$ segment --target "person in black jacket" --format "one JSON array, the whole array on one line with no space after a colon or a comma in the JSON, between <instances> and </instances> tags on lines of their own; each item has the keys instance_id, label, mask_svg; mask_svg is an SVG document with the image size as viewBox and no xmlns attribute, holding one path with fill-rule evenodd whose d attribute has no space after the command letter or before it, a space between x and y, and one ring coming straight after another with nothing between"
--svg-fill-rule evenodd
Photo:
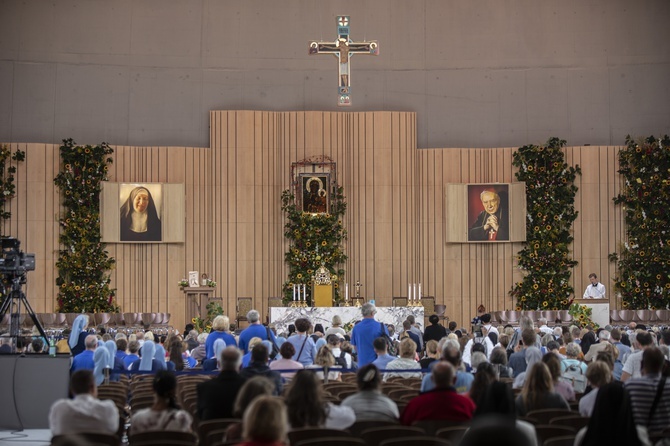
<instances>
[{"instance_id":1,"label":"person in black jacket","mask_svg":"<svg viewBox=\"0 0 670 446\"><path fill-rule=\"evenodd\" d=\"M424 332L423 337L424 342L428 342L430 340L434 340L438 342L443 338L447 336L447 331L445 327L439 324L439 318L435 313L429 317L429 321L431 325L427 326Z\"/></svg>"},{"instance_id":2,"label":"person in black jacket","mask_svg":"<svg viewBox=\"0 0 670 446\"><path fill-rule=\"evenodd\" d=\"M230 346L222 350L220 358L220 367L221 371L218 376L211 380L201 383L197 387L197 412L198 418L202 421L223 418L233 418L234 404L238 393L247 379L239 374L242 358L239 350L235 347Z\"/></svg>"}]
</instances>

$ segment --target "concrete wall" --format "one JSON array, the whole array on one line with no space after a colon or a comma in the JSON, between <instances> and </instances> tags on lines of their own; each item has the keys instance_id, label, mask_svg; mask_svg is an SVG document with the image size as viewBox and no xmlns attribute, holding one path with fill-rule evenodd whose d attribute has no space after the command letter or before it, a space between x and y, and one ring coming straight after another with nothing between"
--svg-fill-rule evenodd
<instances>
[{"instance_id":1,"label":"concrete wall","mask_svg":"<svg viewBox=\"0 0 670 446\"><path fill-rule=\"evenodd\" d=\"M208 111L214 109L293 110L336 110L336 59L306 54L309 39L335 40L335 14L350 14L353 39L379 40L381 53L378 57L355 56L352 63L353 110L400 110L417 112L418 147L513 147L559 135L573 145L620 145L627 133L642 135L670 133L670 3L666 0L517 0L343 0L335 3L318 0L86 0L30 1L0 0L0 142L57 142L71 136L80 143L108 142L119 145L209 146Z\"/></svg>"}]
</instances>

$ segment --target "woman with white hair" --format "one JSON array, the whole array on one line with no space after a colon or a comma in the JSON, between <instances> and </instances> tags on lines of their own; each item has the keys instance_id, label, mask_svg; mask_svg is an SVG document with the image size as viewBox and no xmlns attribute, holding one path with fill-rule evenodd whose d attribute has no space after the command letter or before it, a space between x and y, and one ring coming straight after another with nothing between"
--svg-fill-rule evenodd
<instances>
[{"instance_id":1,"label":"woman with white hair","mask_svg":"<svg viewBox=\"0 0 670 446\"><path fill-rule=\"evenodd\" d=\"M212 323L212 331L208 336L205 344L206 356L207 359L212 359L214 356L214 342L218 339L223 340L227 346L233 346L237 347L237 343L234 337L229 331L230 323L228 316L220 315L215 317Z\"/></svg>"},{"instance_id":2,"label":"woman with white hair","mask_svg":"<svg viewBox=\"0 0 670 446\"><path fill-rule=\"evenodd\" d=\"M327 338L329 335L334 334L341 334L342 336L346 335L346 331L342 328L342 320L340 316L338 315L334 315L331 322L331 327L327 329L324 335Z\"/></svg>"}]
</instances>

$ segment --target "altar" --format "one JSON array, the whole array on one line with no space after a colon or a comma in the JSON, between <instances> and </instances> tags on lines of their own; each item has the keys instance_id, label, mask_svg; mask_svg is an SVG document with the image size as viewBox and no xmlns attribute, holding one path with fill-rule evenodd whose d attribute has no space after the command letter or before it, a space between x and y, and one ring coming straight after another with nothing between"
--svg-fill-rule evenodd
<instances>
[{"instance_id":1,"label":"altar","mask_svg":"<svg viewBox=\"0 0 670 446\"><path fill-rule=\"evenodd\" d=\"M322 324L325 329L331 327L333 316L338 315L341 317L343 324L353 323L362 320L361 307L353 306L349 307L270 307L270 323L274 325L276 333L288 332L288 325L293 324L297 318L306 318L310 320L313 325L318 324ZM375 319L386 324L392 324L396 327L396 331L401 331L402 323L410 314L414 315L417 322L423 325L424 319L424 307L417 307L402 306L400 307L376 307L377 312L375 316Z\"/></svg>"}]
</instances>

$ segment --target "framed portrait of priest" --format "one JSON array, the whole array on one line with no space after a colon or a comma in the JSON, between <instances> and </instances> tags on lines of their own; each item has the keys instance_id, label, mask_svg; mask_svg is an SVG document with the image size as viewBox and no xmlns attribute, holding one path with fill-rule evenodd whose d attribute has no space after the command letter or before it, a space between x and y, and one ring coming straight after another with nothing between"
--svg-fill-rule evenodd
<instances>
[{"instance_id":1,"label":"framed portrait of priest","mask_svg":"<svg viewBox=\"0 0 670 446\"><path fill-rule=\"evenodd\" d=\"M468 184L468 241L486 241L490 242L501 241L509 241L509 186L506 184L501 185L485 184L481 185L475 184Z\"/></svg>"},{"instance_id":2,"label":"framed portrait of priest","mask_svg":"<svg viewBox=\"0 0 670 446\"><path fill-rule=\"evenodd\" d=\"M310 173L299 173L298 184L300 191L298 195L300 199L301 210L305 213L317 214L328 213L330 208L330 174L321 172L317 173L314 172Z\"/></svg>"},{"instance_id":3,"label":"framed portrait of priest","mask_svg":"<svg viewBox=\"0 0 670 446\"><path fill-rule=\"evenodd\" d=\"M445 184L445 239L447 243L492 243L501 242L505 243L525 241L526 207L525 183L493 183Z\"/></svg>"},{"instance_id":4,"label":"framed portrait of priest","mask_svg":"<svg viewBox=\"0 0 670 446\"><path fill-rule=\"evenodd\" d=\"M101 221L101 241L108 243L183 243L185 230L185 189L183 184L157 183L117 183L103 182L100 197Z\"/></svg>"}]
</instances>

